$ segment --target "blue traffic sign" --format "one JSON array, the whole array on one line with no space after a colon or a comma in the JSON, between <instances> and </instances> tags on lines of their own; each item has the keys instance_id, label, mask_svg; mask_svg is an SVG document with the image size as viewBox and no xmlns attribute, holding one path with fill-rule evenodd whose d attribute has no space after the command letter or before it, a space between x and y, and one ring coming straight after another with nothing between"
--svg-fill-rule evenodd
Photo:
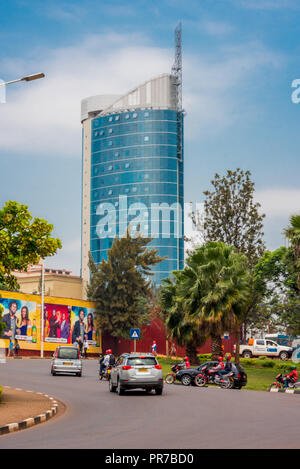
<instances>
[{"instance_id":1,"label":"blue traffic sign","mask_svg":"<svg viewBox=\"0 0 300 469\"><path fill-rule=\"evenodd\" d=\"M134 339L139 340L140 338L140 329L138 328L134 328L130 329L130 339Z\"/></svg>"}]
</instances>

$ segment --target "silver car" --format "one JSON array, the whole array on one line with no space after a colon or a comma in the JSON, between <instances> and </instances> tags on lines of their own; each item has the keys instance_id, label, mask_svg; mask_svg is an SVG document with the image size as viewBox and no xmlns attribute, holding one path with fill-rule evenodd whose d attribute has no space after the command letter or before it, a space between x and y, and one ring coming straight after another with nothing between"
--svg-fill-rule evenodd
<instances>
[{"instance_id":1,"label":"silver car","mask_svg":"<svg viewBox=\"0 0 300 469\"><path fill-rule=\"evenodd\" d=\"M59 346L54 353L53 358L51 362L51 373L53 376L59 373L68 374L75 374L78 376L82 376L82 361L80 358L80 354L79 350L75 347L69 346Z\"/></svg>"},{"instance_id":2,"label":"silver car","mask_svg":"<svg viewBox=\"0 0 300 469\"><path fill-rule=\"evenodd\" d=\"M113 392L117 391L118 395L123 395L126 389L135 389L140 388L144 389L148 392L150 392L154 389L157 395L161 395L163 390L163 376L162 369L156 358L153 354L134 353L130 354L122 354L111 371L109 382L109 390Z\"/></svg>"}]
</instances>

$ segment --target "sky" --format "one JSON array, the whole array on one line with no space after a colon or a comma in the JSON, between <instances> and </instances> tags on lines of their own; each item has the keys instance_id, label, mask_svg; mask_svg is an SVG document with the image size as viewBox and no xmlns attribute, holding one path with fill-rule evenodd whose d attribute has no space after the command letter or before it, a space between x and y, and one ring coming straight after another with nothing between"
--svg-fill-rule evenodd
<instances>
[{"instance_id":1,"label":"sky","mask_svg":"<svg viewBox=\"0 0 300 469\"><path fill-rule=\"evenodd\" d=\"M267 248L272 250L286 243L283 234L291 215L300 211L300 164L298 139L300 118L300 104L292 102L292 82L300 77L299 59L300 47L300 0L168 0L122 0L43 1L39 0L0 0L0 79L7 81L37 72L45 72L46 78L29 83L23 82L6 87L6 103L0 103L0 145L1 167L0 206L10 199L28 205L32 215L44 218L54 225L54 235L62 240L63 248L57 255L47 259L46 266L71 269L75 275L80 273L81 174L81 142L80 101L85 97L98 94L123 94L153 76L170 72L174 58L174 28L182 21L183 57L183 106L185 110L185 202L201 203L215 173L222 175L229 169L250 170L256 189L255 196L266 216L264 229Z\"/></svg>"}]
</instances>

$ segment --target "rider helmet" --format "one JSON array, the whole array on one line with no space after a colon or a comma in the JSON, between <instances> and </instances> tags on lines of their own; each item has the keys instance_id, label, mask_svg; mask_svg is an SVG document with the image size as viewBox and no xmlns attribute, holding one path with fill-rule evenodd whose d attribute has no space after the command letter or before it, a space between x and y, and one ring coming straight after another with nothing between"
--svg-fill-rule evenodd
<instances>
[{"instance_id":1,"label":"rider helmet","mask_svg":"<svg viewBox=\"0 0 300 469\"><path fill-rule=\"evenodd\" d=\"M223 361L223 357L221 356L219 357L218 358L219 363L220 362Z\"/></svg>"},{"instance_id":2,"label":"rider helmet","mask_svg":"<svg viewBox=\"0 0 300 469\"><path fill-rule=\"evenodd\" d=\"M184 359L184 361L189 361L189 357L185 356Z\"/></svg>"},{"instance_id":3,"label":"rider helmet","mask_svg":"<svg viewBox=\"0 0 300 469\"><path fill-rule=\"evenodd\" d=\"M295 364L294 366L293 364L291 367L292 370L295 370L296 368Z\"/></svg>"},{"instance_id":4,"label":"rider helmet","mask_svg":"<svg viewBox=\"0 0 300 469\"><path fill-rule=\"evenodd\" d=\"M111 354L112 352L112 350L111 349L107 349L106 352L106 354Z\"/></svg>"},{"instance_id":5,"label":"rider helmet","mask_svg":"<svg viewBox=\"0 0 300 469\"><path fill-rule=\"evenodd\" d=\"M226 357L226 359L230 361L232 357L231 358L231 354L227 354Z\"/></svg>"}]
</instances>

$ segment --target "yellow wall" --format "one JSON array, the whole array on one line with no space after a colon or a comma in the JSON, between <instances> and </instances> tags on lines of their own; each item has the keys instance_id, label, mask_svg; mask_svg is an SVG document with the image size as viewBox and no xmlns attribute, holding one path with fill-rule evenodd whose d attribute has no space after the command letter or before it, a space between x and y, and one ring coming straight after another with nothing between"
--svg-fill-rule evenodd
<instances>
[{"instance_id":1,"label":"yellow wall","mask_svg":"<svg viewBox=\"0 0 300 469\"><path fill-rule=\"evenodd\" d=\"M20 349L31 350L35 350L39 351L41 348L41 296L37 295L3 291L0 290L0 305L1 303L1 299L18 300L25 302L30 302L35 303L35 308L32 306L30 313L30 319L32 323L35 318L37 330L37 343L28 342L19 340ZM95 309L95 305L94 303L82 300L50 296L45 296L44 301L45 304L62 305L73 307L73 306L78 307ZM99 330L99 346L89 346L88 353L100 353L102 348L101 339L101 333ZM64 344L44 342L44 351L54 351L58 345L62 345ZM7 348L9 344L9 339L4 339L5 345Z\"/></svg>"},{"instance_id":2,"label":"yellow wall","mask_svg":"<svg viewBox=\"0 0 300 469\"><path fill-rule=\"evenodd\" d=\"M70 277L64 275L60 276L56 275L45 275L45 292L50 296L73 298L81 300L85 298L83 287L82 279L79 277L70 276ZM31 275L26 277L18 277L18 282L20 286L20 290L26 294L30 294L39 290L39 285L41 277L40 275L31 276Z\"/></svg>"}]
</instances>

